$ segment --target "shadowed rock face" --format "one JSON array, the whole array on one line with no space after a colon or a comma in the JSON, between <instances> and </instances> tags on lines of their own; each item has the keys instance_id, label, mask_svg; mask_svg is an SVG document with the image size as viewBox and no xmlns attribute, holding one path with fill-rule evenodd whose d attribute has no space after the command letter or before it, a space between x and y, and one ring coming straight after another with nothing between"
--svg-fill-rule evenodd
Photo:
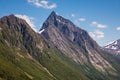
<instances>
[{"instance_id":1,"label":"shadowed rock face","mask_svg":"<svg viewBox=\"0 0 120 80\"><path fill-rule=\"evenodd\" d=\"M56 45L57 48L64 54L68 56L74 60L76 62L81 64L86 63L89 61L93 64L94 67L100 71L101 71L105 72L105 68L109 67L108 66L113 69L111 65L102 57L101 56L99 53L100 53L100 48L96 42L91 38L85 30L81 29L75 25L70 21L69 20L55 14L54 10L43 24L42 29L41 27L40 31L44 29L44 30L41 34L47 39L49 40Z\"/></svg>"},{"instance_id":2,"label":"shadowed rock face","mask_svg":"<svg viewBox=\"0 0 120 80\"><path fill-rule=\"evenodd\" d=\"M34 56L35 58L38 54L36 53L40 53L39 47L36 46L39 44L40 47L41 45L41 43L37 43L39 42L37 40L39 37L31 28L26 22L26 21L17 17L12 14L13 15L6 16L0 19L0 25L1 27L2 25L1 30L3 34L2 38L7 42L7 44L11 45L9 46L14 46L20 49L26 49L28 53ZM32 51L32 49L36 50L36 51ZM38 49L39 52L37 52Z\"/></svg>"}]
</instances>

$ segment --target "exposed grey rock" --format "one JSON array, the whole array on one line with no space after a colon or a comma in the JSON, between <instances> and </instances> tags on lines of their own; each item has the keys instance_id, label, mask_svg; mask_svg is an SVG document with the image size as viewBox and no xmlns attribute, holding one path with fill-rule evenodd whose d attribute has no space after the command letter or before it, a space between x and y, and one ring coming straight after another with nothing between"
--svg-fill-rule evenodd
<instances>
[{"instance_id":1,"label":"exposed grey rock","mask_svg":"<svg viewBox=\"0 0 120 80\"><path fill-rule=\"evenodd\" d=\"M86 63L90 61L94 67L100 71L105 72L105 71L107 68L111 68L111 69L115 70L110 64L110 63L103 58L99 53L101 52L100 49L100 48L96 42L91 38L87 32L87 31L84 30L80 28L75 25L69 20L62 17L58 15L53 11L47 19L43 24L42 28L39 30L43 30L44 28L44 32L41 33L44 37L56 45L57 48L64 54L68 56L74 60L76 62L81 64Z\"/></svg>"}]
</instances>

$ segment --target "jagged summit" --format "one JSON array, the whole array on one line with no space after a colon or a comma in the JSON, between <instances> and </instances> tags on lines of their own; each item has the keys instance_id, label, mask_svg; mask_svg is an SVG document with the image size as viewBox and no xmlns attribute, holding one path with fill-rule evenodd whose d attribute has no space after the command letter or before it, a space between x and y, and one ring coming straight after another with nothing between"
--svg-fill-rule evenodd
<instances>
[{"instance_id":1,"label":"jagged summit","mask_svg":"<svg viewBox=\"0 0 120 80\"><path fill-rule=\"evenodd\" d=\"M60 25L70 25L69 28L73 29L72 25L73 26L75 26L70 20L66 19L59 15L58 15L53 11L52 11L48 18L46 20L43 24L42 28L41 29L41 30L48 27L48 25L52 25L51 26L52 27L56 27L60 28ZM50 26L49 26L49 27L50 27Z\"/></svg>"},{"instance_id":2,"label":"jagged summit","mask_svg":"<svg viewBox=\"0 0 120 80\"><path fill-rule=\"evenodd\" d=\"M54 23L56 20L58 16L53 10L51 13L44 23L43 22L44 28L43 26L40 30L44 29L48 27L48 25L50 25L54 24Z\"/></svg>"},{"instance_id":3,"label":"jagged summit","mask_svg":"<svg viewBox=\"0 0 120 80\"><path fill-rule=\"evenodd\" d=\"M58 15L57 15L53 10L47 19L48 20L54 21Z\"/></svg>"},{"instance_id":4,"label":"jagged summit","mask_svg":"<svg viewBox=\"0 0 120 80\"><path fill-rule=\"evenodd\" d=\"M51 30L49 29L56 28L54 29L58 32L55 33L59 33L60 30L60 35L62 33L65 37L71 41L76 43L77 44L81 46L83 44L79 43L79 42L84 40L92 43L89 44L91 44L93 48L98 48L96 47L99 46L95 43L97 42L93 41L87 32L87 31L84 30L78 27L69 20L64 18L64 17L58 15L53 11L46 20L43 24L42 28L40 29L40 33L42 31L43 32L43 30L46 31ZM44 34L45 33L47 32L44 32ZM97 46L96 46L94 45L97 45ZM47 37L47 34L46 35Z\"/></svg>"},{"instance_id":5,"label":"jagged summit","mask_svg":"<svg viewBox=\"0 0 120 80\"><path fill-rule=\"evenodd\" d=\"M52 11L50 15L51 16L57 16L56 12L54 11Z\"/></svg>"}]
</instances>

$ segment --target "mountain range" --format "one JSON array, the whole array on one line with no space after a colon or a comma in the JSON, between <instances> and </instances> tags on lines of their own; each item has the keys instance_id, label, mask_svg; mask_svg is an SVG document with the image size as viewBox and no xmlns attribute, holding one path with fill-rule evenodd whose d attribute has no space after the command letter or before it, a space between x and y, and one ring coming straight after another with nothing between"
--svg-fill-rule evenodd
<instances>
[{"instance_id":1,"label":"mountain range","mask_svg":"<svg viewBox=\"0 0 120 80\"><path fill-rule=\"evenodd\" d=\"M5 16L1 18L0 19L0 72L0 80L120 80L120 59L112 55L110 52L103 49L92 39L86 31L78 27L69 20L64 18L63 17L58 15L53 11L45 21L41 27L39 32L35 32L29 25L26 21L13 15Z\"/></svg>"}]
</instances>

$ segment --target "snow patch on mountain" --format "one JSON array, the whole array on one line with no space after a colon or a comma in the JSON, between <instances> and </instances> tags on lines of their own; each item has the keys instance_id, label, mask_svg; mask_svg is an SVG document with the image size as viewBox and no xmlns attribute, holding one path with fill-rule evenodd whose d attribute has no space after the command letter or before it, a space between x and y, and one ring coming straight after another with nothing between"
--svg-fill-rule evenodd
<instances>
[{"instance_id":1,"label":"snow patch on mountain","mask_svg":"<svg viewBox=\"0 0 120 80\"><path fill-rule=\"evenodd\" d=\"M110 48L110 46L105 46L105 48Z\"/></svg>"},{"instance_id":2,"label":"snow patch on mountain","mask_svg":"<svg viewBox=\"0 0 120 80\"><path fill-rule=\"evenodd\" d=\"M56 18L56 19L59 23L66 24L66 23L59 18Z\"/></svg>"},{"instance_id":3,"label":"snow patch on mountain","mask_svg":"<svg viewBox=\"0 0 120 80\"><path fill-rule=\"evenodd\" d=\"M117 46L115 47L116 46L111 46L111 49L116 50L117 48Z\"/></svg>"},{"instance_id":4,"label":"snow patch on mountain","mask_svg":"<svg viewBox=\"0 0 120 80\"><path fill-rule=\"evenodd\" d=\"M57 18L56 20L59 22L61 22L61 20Z\"/></svg>"},{"instance_id":5,"label":"snow patch on mountain","mask_svg":"<svg viewBox=\"0 0 120 80\"><path fill-rule=\"evenodd\" d=\"M39 31L40 34L46 30L44 29L43 29Z\"/></svg>"},{"instance_id":6,"label":"snow patch on mountain","mask_svg":"<svg viewBox=\"0 0 120 80\"><path fill-rule=\"evenodd\" d=\"M117 41L115 41L114 44L117 45Z\"/></svg>"}]
</instances>

